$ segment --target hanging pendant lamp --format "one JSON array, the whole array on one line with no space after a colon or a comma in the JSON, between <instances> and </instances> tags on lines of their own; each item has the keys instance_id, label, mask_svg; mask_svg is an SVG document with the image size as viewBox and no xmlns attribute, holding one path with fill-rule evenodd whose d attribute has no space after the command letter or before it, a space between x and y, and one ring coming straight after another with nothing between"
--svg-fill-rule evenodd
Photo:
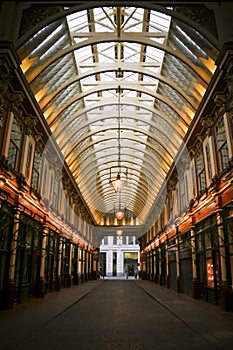
<instances>
[{"instance_id":1,"label":"hanging pendant lamp","mask_svg":"<svg viewBox=\"0 0 233 350\"><path fill-rule=\"evenodd\" d=\"M125 209L122 208L121 203L121 193L119 193L119 204L117 210L115 210L115 216L118 220L122 220L124 217L125 213Z\"/></svg>"},{"instance_id":2,"label":"hanging pendant lamp","mask_svg":"<svg viewBox=\"0 0 233 350\"><path fill-rule=\"evenodd\" d=\"M127 181L122 179L121 176L121 124L120 105L120 98L121 90L119 85L118 87L118 168L118 172L116 177L113 181L111 178L111 171L113 167L111 168L110 169L110 178L109 182L110 184L113 188L116 193L121 191L125 186L127 182ZM125 174L126 176L126 180L127 178L127 168Z\"/></svg>"}]
</instances>

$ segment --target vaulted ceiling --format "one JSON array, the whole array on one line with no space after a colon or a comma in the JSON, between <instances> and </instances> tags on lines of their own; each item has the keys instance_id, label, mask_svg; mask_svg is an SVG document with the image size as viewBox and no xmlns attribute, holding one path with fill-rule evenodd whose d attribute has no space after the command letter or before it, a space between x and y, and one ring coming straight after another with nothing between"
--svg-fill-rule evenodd
<instances>
[{"instance_id":1,"label":"vaulted ceiling","mask_svg":"<svg viewBox=\"0 0 233 350\"><path fill-rule=\"evenodd\" d=\"M193 7L188 12L188 6L160 6L146 3L146 8L129 6L120 1L117 7L115 2L108 1L108 6L100 2L83 2L78 5L64 6L41 5L36 4L25 10L22 20L21 35L18 41L18 52L22 62L22 69L85 201L97 225L101 225L103 218L114 211L117 202L121 202L139 225L144 223L187 132L197 109L215 70L215 63L218 53L213 13L203 6ZM109 184L110 176L115 176L119 165L119 152L122 176L128 173L127 185L121 192L121 199ZM202 11L202 23L197 15Z\"/></svg>"}]
</instances>

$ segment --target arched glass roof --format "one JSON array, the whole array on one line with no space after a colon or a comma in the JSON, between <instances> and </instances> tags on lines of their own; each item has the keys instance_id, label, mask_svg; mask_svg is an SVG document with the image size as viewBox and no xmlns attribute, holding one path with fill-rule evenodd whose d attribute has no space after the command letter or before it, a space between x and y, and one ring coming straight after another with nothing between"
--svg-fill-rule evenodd
<instances>
[{"instance_id":1,"label":"arched glass roof","mask_svg":"<svg viewBox=\"0 0 233 350\"><path fill-rule=\"evenodd\" d=\"M84 9L80 6L60 8L54 16L40 22L19 39L18 52L22 61L22 69L39 105L73 175L97 225L101 223L106 214L112 212L119 199L109 183L110 171L114 172L118 165L119 155L119 117L120 119L120 139L121 167L128 170L128 183L121 193L121 201L137 220L138 225L144 223L170 168L214 72L217 55L216 39L203 28L179 14L172 8L159 6L148 8L120 6L108 6Z\"/></svg>"}]
</instances>

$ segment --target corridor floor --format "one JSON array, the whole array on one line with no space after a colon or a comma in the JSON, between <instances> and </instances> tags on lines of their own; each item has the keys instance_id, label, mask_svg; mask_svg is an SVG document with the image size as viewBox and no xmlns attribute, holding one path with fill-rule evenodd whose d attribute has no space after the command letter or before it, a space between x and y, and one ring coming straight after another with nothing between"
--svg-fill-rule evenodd
<instances>
[{"instance_id":1,"label":"corridor floor","mask_svg":"<svg viewBox=\"0 0 233 350\"><path fill-rule=\"evenodd\" d=\"M9 311L0 311L0 350L10 349L15 350L87 350L110 349L133 350L146 349L167 350L180 349L199 350L233 349L233 313L221 311L218 307L186 297L147 281L137 280L98 280L89 282L46 295L45 299L35 299L20 305Z\"/></svg>"}]
</instances>

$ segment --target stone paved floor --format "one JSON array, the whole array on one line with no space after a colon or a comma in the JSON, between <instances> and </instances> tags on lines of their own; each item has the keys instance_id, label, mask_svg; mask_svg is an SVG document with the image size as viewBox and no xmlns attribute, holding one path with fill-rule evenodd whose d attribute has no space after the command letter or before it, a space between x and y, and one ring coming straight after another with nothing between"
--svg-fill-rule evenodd
<instances>
[{"instance_id":1,"label":"stone paved floor","mask_svg":"<svg viewBox=\"0 0 233 350\"><path fill-rule=\"evenodd\" d=\"M11 310L0 312L0 350L10 349L15 350L62 350L88 350L109 349L134 350L149 349L164 350L183 349L196 350L233 349L233 313L221 311L218 307L194 300L185 296L163 288L150 282L132 279L126 280L103 279L95 281L90 281L86 283L49 294L43 299L34 299Z\"/></svg>"}]
</instances>

